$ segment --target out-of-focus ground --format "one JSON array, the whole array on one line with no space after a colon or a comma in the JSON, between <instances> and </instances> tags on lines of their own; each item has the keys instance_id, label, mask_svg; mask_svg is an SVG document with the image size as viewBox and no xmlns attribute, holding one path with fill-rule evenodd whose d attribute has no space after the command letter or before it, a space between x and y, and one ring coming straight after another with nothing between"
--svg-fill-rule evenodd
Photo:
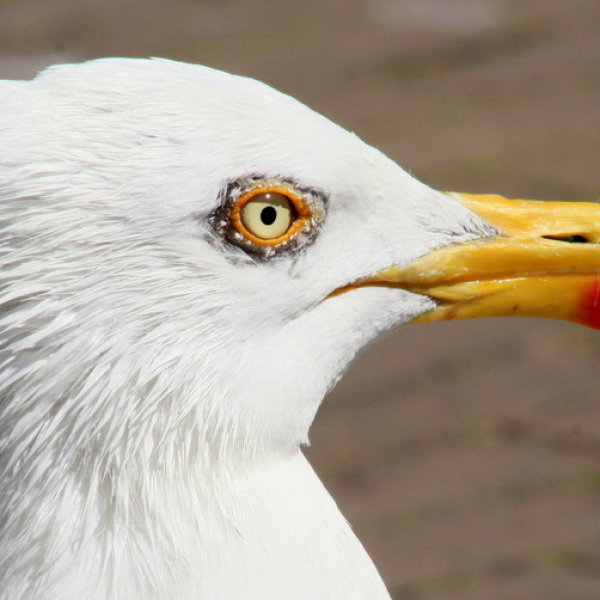
<instances>
[{"instance_id":1,"label":"out-of-focus ground","mask_svg":"<svg viewBox=\"0 0 600 600\"><path fill-rule=\"evenodd\" d=\"M600 7L598 0L526 2L519 0L395 0L299 2L280 0L144 0L0 0L0 77L29 77L44 64L106 55L161 56L203 63L261 79L295 96L377 146L423 180L439 188L540 198L594 200L600 198ZM395 598L449 600L598 600L600 592L600 334L575 325L522 319L477 321L405 327L366 350L324 404L313 428L309 457L375 561Z\"/></svg>"}]
</instances>

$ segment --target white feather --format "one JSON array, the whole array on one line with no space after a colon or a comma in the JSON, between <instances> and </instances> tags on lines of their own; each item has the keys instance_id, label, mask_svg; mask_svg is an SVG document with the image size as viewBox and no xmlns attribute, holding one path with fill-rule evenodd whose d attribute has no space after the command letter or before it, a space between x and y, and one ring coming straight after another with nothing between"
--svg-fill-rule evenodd
<instances>
[{"instance_id":1,"label":"white feather","mask_svg":"<svg viewBox=\"0 0 600 600\"><path fill-rule=\"evenodd\" d=\"M405 264L435 247L487 234L485 225L452 200L422 185L374 149L292 99L254 81L205 68L162 60L110 59L48 69L31 82L3 83L0 91L0 599L177 599L384 598L388 596L374 566L299 451L321 400L360 348L386 329L430 308L430 300L396 290L367 288L323 301L331 291L391 264ZM298 253L259 262L212 237L208 218L228 180L251 174L287 177L322 191L328 198L327 220L314 245Z\"/></svg>"}]
</instances>

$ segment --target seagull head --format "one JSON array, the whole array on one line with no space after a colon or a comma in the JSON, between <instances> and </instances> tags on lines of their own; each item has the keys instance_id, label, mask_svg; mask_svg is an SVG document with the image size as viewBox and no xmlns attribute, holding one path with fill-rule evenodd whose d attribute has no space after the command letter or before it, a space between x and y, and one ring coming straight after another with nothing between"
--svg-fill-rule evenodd
<instances>
[{"instance_id":1,"label":"seagull head","mask_svg":"<svg viewBox=\"0 0 600 600\"><path fill-rule=\"evenodd\" d=\"M334 385L358 351L386 330L409 321L514 314L556 316L597 325L599 320L600 208L594 204L537 203L443 193L422 184L379 151L289 97L255 81L196 66L162 60L108 59L48 69L34 80L0 88L0 198L0 364L0 392L4 395L2 445L5 472L17 469L31 479L43 481L52 465L107 474L141 468L171 471L196 465L238 467L273 455L290 454L307 441L308 430L323 396Z\"/></svg>"}]
</instances>

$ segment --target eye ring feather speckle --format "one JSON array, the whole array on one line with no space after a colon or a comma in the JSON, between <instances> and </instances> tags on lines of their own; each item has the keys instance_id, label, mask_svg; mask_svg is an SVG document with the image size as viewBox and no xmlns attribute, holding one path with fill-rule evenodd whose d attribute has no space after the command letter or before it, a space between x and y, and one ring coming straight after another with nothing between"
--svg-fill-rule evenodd
<instances>
[{"instance_id":1,"label":"eye ring feather speckle","mask_svg":"<svg viewBox=\"0 0 600 600\"><path fill-rule=\"evenodd\" d=\"M221 194L222 199L219 205L209 216L209 222L220 238L241 248L250 254L263 258L270 258L285 252L295 252L313 243L325 219L326 213L326 195L318 190L300 185L291 178L250 175L229 182ZM284 233L272 239L258 238L244 225L241 211L245 205L260 195L273 194L284 197L289 201L293 214L290 225Z\"/></svg>"}]
</instances>

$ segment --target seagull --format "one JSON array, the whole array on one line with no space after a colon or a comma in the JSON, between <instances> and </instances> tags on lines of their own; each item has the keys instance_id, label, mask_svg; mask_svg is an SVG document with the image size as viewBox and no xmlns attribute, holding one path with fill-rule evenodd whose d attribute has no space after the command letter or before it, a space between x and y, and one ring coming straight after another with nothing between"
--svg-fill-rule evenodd
<instances>
[{"instance_id":1,"label":"seagull","mask_svg":"<svg viewBox=\"0 0 600 600\"><path fill-rule=\"evenodd\" d=\"M199 66L159 59L101 59L48 68L31 81L0 81L0 599L5 600L164 600L381 599L390 597L373 563L301 452L320 402L362 347L390 328L409 322L502 315L552 316L600 328L600 204L540 202L441 192L422 184L377 150L293 99L257 81Z\"/></svg>"}]
</instances>

